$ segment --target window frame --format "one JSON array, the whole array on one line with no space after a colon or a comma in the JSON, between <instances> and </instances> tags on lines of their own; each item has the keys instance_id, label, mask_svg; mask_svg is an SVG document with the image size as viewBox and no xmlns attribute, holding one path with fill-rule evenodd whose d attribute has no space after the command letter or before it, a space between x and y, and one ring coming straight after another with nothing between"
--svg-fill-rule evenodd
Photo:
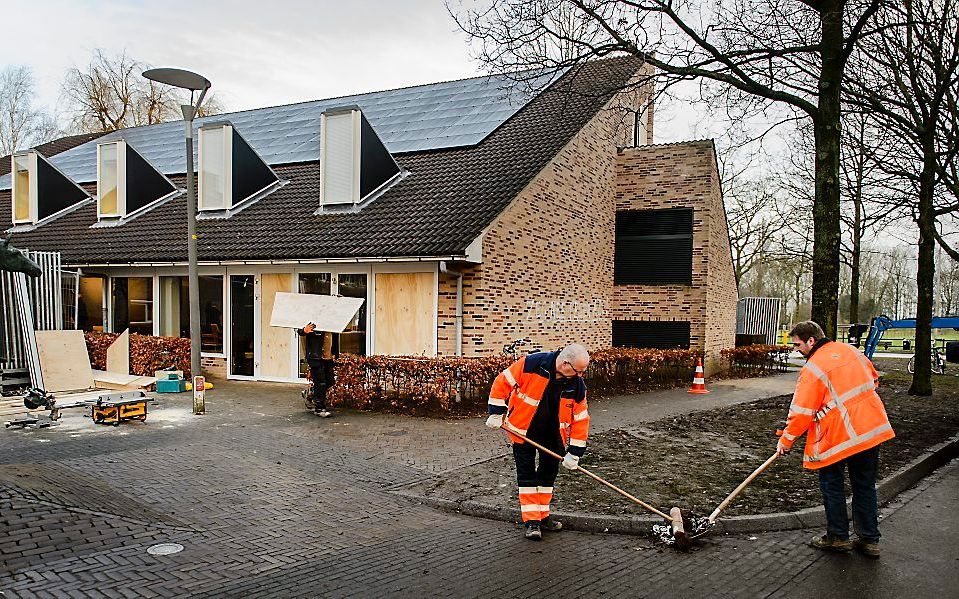
<instances>
[{"instance_id":1,"label":"window frame","mask_svg":"<svg viewBox=\"0 0 959 599\"><path fill-rule=\"evenodd\" d=\"M126 143L123 139L98 143L96 152L97 168L97 190L96 195L98 220L123 218L127 215L126 204ZM102 163L101 157L102 149L109 144L116 147L116 192L117 198L116 203L117 207L116 214L104 214L101 207L102 193L101 185L102 177L101 167Z\"/></svg>"},{"instance_id":2,"label":"window frame","mask_svg":"<svg viewBox=\"0 0 959 599\"><path fill-rule=\"evenodd\" d=\"M39 211L38 200L37 171L37 164L38 158L35 149L11 154L11 220L13 225L37 224ZM27 160L27 190L28 214L27 219L16 219L16 206L18 190L17 177L17 158Z\"/></svg>"},{"instance_id":3,"label":"window frame","mask_svg":"<svg viewBox=\"0 0 959 599\"><path fill-rule=\"evenodd\" d=\"M235 205L232 201L233 192L232 187L232 157L233 125L229 123L213 123L202 126L198 129L197 194L197 212L219 212L231 210ZM216 130L223 138L223 154L222 159L224 183L223 188L223 205L214 207L204 207L204 196L204 148L206 136L210 134Z\"/></svg>"},{"instance_id":4,"label":"window frame","mask_svg":"<svg viewBox=\"0 0 959 599\"><path fill-rule=\"evenodd\" d=\"M361 145L359 139L361 135L361 125L360 110L355 107L342 110L332 110L321 113L320 132L321 155L320 160L321 167L320 200L321 208L327 206L355 206L360 200L360 171ZM328 165L328 151L329 145L328 141L329 127L328 122L331 117L336 118L350 118L352 163L351 169L350 196L349 200L329 200L327 186L328 179L325 175L326 165Z\"/></svg>"}]
</instances>

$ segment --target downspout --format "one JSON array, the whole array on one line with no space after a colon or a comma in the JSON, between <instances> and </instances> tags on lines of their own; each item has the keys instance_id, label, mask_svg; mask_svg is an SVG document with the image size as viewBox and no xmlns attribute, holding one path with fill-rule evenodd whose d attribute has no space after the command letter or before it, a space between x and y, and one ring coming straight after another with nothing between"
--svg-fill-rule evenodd
<instances>
[{"instance_id":1,"label":"downspout","mask_svg":"<svg viewBox=\"0 0 959 599\"><path fill-rule=\"evenodd\" d=\"M459 271L448 268L446 260L439 263L440 272L457 277L456 298L456 306L455 321L456 325L455 352L455 356L462 356L463 307L463 273Z\"/></svg>"}]
</instances>

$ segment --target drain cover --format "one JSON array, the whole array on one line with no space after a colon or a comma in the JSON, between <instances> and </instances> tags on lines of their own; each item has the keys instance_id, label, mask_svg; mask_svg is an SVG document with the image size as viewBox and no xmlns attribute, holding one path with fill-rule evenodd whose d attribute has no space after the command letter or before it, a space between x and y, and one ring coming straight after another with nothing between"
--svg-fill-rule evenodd
<instances>
[{"instance_id":1,"label":"drain cover","mask_svg":"<svg viewBox=\"0 0 959 599\"><path fill-rule=\"evenodd\" d=\"M177 554L185 548L181 545L176 543L161 543L150 546L147 550L147 553L151 555L156 555L160 556L165 555Z\"/></svg>"}]
</instances>

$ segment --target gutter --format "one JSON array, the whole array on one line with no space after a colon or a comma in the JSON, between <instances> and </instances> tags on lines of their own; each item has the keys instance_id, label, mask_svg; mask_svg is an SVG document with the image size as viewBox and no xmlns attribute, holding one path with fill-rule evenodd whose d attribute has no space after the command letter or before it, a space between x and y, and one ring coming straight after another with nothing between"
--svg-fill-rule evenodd
<instances>
[{"instance_id":1,"label":"gutter","mask_svg":"<svg viewBox=\"0 0 959 599\"><path fill-rule=\"evenodd\" d=\"M295 259L259 260L240 260L198 261L199 266L261 265L286 265L309 264L374 263L401 262L413 263L420 262L445 262L476 263L465 255L448 256L376 257ZM140 267L168 267L189 266L187 261L167 261L165 262L133 262L125 263L121 262L107 263L66 263L65 267L76 268L117 268Z\"/></svg>"}]
</instances>

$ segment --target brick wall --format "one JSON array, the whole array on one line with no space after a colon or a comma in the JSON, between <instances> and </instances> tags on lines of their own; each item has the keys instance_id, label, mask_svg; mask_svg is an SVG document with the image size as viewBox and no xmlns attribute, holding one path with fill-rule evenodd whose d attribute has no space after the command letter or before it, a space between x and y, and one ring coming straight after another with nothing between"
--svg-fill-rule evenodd
<instances>
[{"instance_id":1,"label":"brick wall","mask_svg":"<svg viewBox=\"0 0 959 599\"><path fill-rule=\"evenodd\" d=\"M554 349L570 342L581 342L592 348L611 346L613 319L658 320L685 320L691 322L691 346L706 350L708 369L714 370L720 349L734 346L736 294L729 251L728 236L712 142L706 141L618 150L631 142L633 121L627 117L632 106L641 106L645 96L633 92L615 97L550 162L487 229L483 238L483 264L462 267L464 300L463 353L468 356L495 354L515 338L530 337L533 346ZM693 285L613 286L613 275L616 209L681 207L694 207ZM438 294L438 355L455 354L456 277L440 274Z\"/></svg>"},{"instance_id":2,"label":"brick wall","mask_svg":"<svg viewBox=\"0 0 959 599\"><path fill-rule=\"evenodd\" d=\"M573 342L581 342L590 347L608 347L611 342L611 322L609 315L612 292L614 198L617 148L631 143L633 132L632 112L649 96L649 88L628 91L614 97L542 170L483 234L483 263L464 268L463 354L469 356L497 353L510 341L527 336L535 346L551 349ZM455 352L455 277L441 274L438 292L438 354L447 356Z\"/></svg>"},{"instance_id":3,"label":"brick wall","mask_svg":"<svg viewBox=\"0 0 959 599\"><path fill-rule=\"evenodd\" d=\"M215 379L227 379L227 358L205 357L201 357L201 368L205 377Z\"/></svg>"},{"instance_id":4,"label":"brick wall","mask_svg":"<svg viewBox=\"0 0 959 599\"><path fill-rule=\"evenodd\" d=\"M690 321L690 347L705 351L707 371L714 371L718 366L719 350L734 346L737 292L732 270L728 233L713 145L709 140L626 149L620 152L617 162L616 205L617 210L691 207L693 211L693 248L692 285L623 285L614 287L611 317L619 320Z\"/></svg>"}]
</instances>

